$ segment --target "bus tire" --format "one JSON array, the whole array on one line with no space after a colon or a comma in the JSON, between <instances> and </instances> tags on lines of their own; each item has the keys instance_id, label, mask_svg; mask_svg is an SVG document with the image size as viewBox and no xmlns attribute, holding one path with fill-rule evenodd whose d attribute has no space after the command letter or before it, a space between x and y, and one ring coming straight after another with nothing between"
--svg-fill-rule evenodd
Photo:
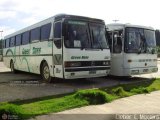
<instances>
[{"instance_id":1,"label":"bus tire","mask_svg":"<svg viewBox=\"0 0 160 120\"><path fill-rule=\"evenodd\" d=\"M50 75L50 72L48 64L45 62L42 64L41 73L41 75L43 80L48 83L50 83L52 79Z\"/></svg>"},{"instance_id":2,"label":"bus tire","mask_svg":"<svg viewBox=\"0 0 160 120\"><path fill-rule=\"evenodd\" d=\"M17 70L15 70L13 60L11 60L10 66L12 74L13 73L17 73Z\"/></svg>"}]
</instances>

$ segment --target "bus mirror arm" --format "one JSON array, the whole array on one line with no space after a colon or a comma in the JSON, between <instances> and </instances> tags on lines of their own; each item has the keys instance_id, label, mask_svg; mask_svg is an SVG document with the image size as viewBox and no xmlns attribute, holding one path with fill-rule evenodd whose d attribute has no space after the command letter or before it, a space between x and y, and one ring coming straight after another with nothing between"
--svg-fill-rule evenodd
<instances>
[{"instance_id":1,"label":"bus mirror arm","mask_svg":"<svg viewBox=\"0 0 160 120\"><path fill-rule=\"evenodd\" d=\"M141 48L138 49L138 54L142 53L141 52Z\"/></svg>"}]
</instances>

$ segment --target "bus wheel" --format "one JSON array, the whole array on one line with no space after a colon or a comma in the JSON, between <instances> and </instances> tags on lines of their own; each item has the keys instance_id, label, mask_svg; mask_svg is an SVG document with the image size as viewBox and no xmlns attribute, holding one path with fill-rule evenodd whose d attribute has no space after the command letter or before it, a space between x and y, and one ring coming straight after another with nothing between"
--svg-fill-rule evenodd
<instances>
[{"instance_id":1,"label":"bus wheel","mask_svg":"<svg viewBox=\"0 0 160 120\"><path fill-rule=\"evenodd\" d=\"M11 61L10 65L11 71L12 73L16 73L16 70L15 70L13 61Z\"/></svg>"},{"instance_id":2,"label":"bus wheel","mask_svg":"<svg viewBox=\"0 0 160 120\"><path fill-rule=\"evenodd\" d=\"M46 62L44 62L42 66L41 73L41 75L44 81L47 82L51 82L51 80L50 71L48 66Z\"/></svg>"}]
</instances>

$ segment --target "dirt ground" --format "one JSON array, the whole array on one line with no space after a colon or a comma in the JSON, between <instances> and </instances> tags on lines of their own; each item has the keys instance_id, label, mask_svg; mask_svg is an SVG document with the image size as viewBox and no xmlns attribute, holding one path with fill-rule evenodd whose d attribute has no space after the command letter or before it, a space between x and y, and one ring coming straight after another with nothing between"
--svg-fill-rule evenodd
<instances>
[{"instance_id":1,"label":"dirt ground","mask_svg":"<svg viewBox=\"0 0 160 120\"><path fill-rule=\"evenodd\" d=\"M17 74L14 74L9 71L11 70L7 68L2 64L4 63L0 62L0 102L9 101L20 100L36 98L40 97L56 95L70 93L78 90L81 89L98 88L112 86L122 84L126 84L136 82L152 80L150 79L156 77L160 76L160 69L158 73L156 73L143 75L139 75L135 77L129 79L125 78L115 78L105 77L99 78L81 79L67 80L57 79L53 81L53 83L48 84L42 82L40 76L38 75L27 73L21 72ZM159 63L159 69L160 67L160 61Z\"/></svg>"}]
</instances>

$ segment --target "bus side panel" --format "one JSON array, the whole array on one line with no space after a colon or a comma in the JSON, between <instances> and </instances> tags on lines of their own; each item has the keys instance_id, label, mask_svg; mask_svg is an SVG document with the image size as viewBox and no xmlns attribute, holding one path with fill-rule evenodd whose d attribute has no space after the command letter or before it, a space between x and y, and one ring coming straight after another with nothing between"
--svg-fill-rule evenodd
<instances>
[{"instance_id":1,"label":"bus side panel","mask_svg":"<svg viewBox=\"0 0 160 120\"><path fill-rule=\"evenodd\" d=\"M122 53L118 54L116 54L112 53L111 56L111 68L110 75L121 76L123 75L123 57Z\"/></svg>"},{"instance_id":2,"label":"bus side panel","mask_svg":"<svg viewBox=\"0 0 160 120\"><path fill-rule=\"evenodd\" d=\"M20 57L19 61L17 61L18 66L19 64L19 70L23 71L30 72L30 67L32 64L30 60L29 59L31 50L30 49L30 44L26 44L28 45L21 45L20 48Z\"/></svg>"},{"instance_id":3,"label":"bus side panel","mask_svg":"<svg viewBox=\"0 0 160 120\"><path fill-rule=\"evenodd\" d=\"M52 45L49 44L53 41L45 41L43 42L38 42L26 45L24 45L20 46L20 55L16 57L16 61L15 66L16 64L16 69L23 71L39 74L40 74L40 65L43 60L45 60L47 63L50 69L50 72L53 77L53 73L52 58ZM17 51L16 51L18 55L18 48L16 48Z\"/></svg>"},{"instance_id":4,"label":"bus side panel","mask_svg":"<svg viewBox=\"0 0 160 120\"><path fill-rule=\"evenodd\" d=\"M30 72L31 71L34 73L40 74L40 66L42 61L46 61L50 69L51 76L53 73L52 58L52 41L42 41L44 42L32 43L31 46L31 52L30 61L32 65L30 68Z\"/></svg>"}]
</instances>

